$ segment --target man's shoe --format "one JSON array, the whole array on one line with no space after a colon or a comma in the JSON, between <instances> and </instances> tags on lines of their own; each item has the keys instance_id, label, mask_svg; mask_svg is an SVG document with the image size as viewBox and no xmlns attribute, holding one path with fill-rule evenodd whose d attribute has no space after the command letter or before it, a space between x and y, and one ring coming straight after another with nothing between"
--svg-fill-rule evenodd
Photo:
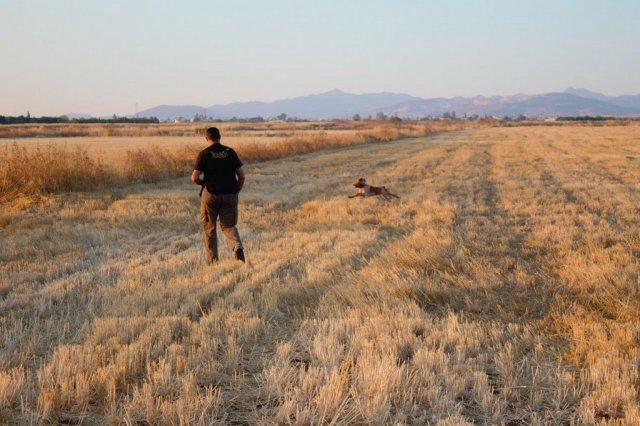
<instances>
[{"instance_id":1,"label":"man's shoe","mask_svg":"<svg viewBox=\"0 0 640 426\"><path fill-rule=\"evenodd\" d=\"M240 261L245 262L245 258L243 248L238 248L235 252L235 258Z\"/></svg>"}]
</instances>

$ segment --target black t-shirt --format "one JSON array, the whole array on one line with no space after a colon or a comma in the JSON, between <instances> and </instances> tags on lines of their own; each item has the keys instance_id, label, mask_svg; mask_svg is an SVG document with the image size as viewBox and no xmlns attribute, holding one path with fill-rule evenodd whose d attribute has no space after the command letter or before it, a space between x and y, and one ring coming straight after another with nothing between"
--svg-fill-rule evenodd
<instances>
[{"instance_id":1,"label":"black t-shirt","mask_svg":"<svg viewBox=\"0 0 640 426\"><path fill-rule=\"evenodd\" d=\"M243 165L236 153L232 148L217 143L211 145L203 150L199 153L195 163L194 169L204 173L204 180L207 191L213 194L234 194L238 193L236 170Z\"/></svg>"}]
</instances>

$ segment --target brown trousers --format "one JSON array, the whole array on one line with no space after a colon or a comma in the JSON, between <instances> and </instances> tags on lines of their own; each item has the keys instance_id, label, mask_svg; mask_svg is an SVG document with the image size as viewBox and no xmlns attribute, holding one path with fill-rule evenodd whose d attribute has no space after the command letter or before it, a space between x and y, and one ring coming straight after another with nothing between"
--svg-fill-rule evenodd
<instances>
[{"instance_id":1,"label":"brown trousers","mask_svg":"<svg viewBox=\"0 0 640 426\"><path fill-rule=\"evenodd\" d=\"M218 260L216 224L218 217L220 218L220 226L224 235L234 252L243 246L237 229L236 229L238 214L238 194L210 194L205 188L202 194L201 209L200 213L204 228L204 243L208 261L211 262Z\"/></svg>"}]
</instances>

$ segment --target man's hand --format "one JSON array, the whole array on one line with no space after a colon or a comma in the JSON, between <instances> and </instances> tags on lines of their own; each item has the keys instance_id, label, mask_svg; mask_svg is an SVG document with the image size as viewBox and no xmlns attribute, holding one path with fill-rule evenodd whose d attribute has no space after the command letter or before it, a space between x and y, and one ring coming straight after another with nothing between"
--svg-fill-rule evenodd
<instances>
[{"instance_id":1,"label":"man's hand","mask_svg":"<svg viewBox=\"0 0 640 426\"><path fill-rule=\"evenodd\" d=\"M244 185L245 179L245 175L243 170L241 169L243 168L238 168L237 170L236 168L236 173L238 180L238 185L237 183L238 188L238 192L240 192L242 189Z\"/></svg>"},{"instance_id":2,"label":"man's hand","mask_svg":"<svg viewBox=\"0 0 640 426\"><path fill-rule=\"evenodd\" d=\"M197 185L203 185L204 183L204 181L200 179L200 176L201 172L197 170L193 170L191 178L192 182Z\"/></svg>"}]
</instances>

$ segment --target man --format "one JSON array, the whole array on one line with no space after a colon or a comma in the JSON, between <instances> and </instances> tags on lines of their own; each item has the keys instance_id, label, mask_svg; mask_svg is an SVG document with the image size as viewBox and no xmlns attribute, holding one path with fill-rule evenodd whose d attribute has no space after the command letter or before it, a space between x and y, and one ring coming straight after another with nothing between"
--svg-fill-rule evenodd
<instances>
[{"instance_id":1,"label":"man","mask_svg":"<svg viewBox=\"0 0 640 426\"><path fill-rule=\"evenodd\" d=\"M245 261L243 246L237 229L238 205L238 193L242 190L245 179L245 175L242 169L242 163L234 150L220 143L221 137L219 129L215 127L211 127L206 130L206 140L209 146L198 154L191 179L196 184L202 186L201 209L200 213L204 228L204 242L208 263L215 263L218 259L216 222L219 215L221 230L232 248L237 260Z\"/></svg>"}]
</instances>

